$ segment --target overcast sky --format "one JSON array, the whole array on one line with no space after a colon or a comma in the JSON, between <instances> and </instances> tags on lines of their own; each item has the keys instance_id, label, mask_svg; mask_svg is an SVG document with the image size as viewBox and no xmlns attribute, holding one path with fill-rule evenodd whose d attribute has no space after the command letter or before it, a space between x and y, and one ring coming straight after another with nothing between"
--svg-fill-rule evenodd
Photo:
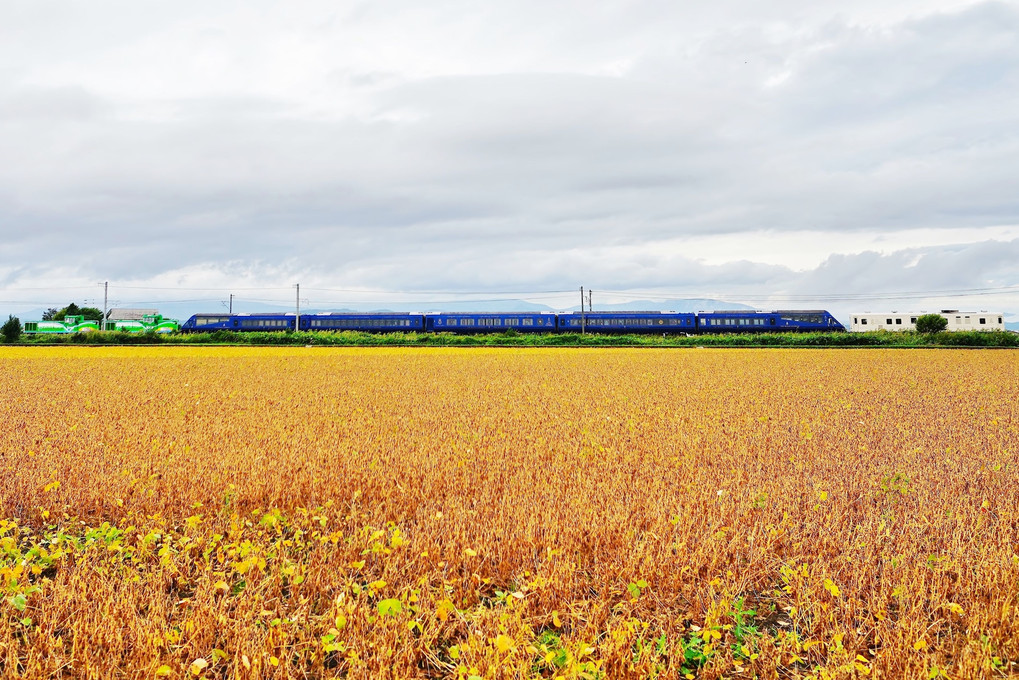
<instances>
[{"instance_id":1,"label":"overcast sky","mask_svg":"<svg viewBox=\"0 0 1019 680\"><path fill-rule=\"evenodd\" d=\"M108 280L119 302L221 297L230 290L252 298L289 300L298 280L311 305L357 298L343 290L362 289L370 300L437 292L526 292L593 289L750 300L760 307L795 296L937 292L925 305L1019 310L1016 293L958 299L948 292L1019 287L1019 4L949 0L721 0L693 4L674 0L265 2L1 0L0 10L0 299L6 308L96 294L95 282ZM921 305L917 302L867 299L833 306L880 310Z\"/></svg>"}]
</instances>

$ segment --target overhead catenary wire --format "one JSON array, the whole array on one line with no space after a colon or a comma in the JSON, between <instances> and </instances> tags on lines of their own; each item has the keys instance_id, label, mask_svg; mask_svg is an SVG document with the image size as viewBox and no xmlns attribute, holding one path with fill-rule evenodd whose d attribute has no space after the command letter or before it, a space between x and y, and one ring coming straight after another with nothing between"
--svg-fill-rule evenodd
<instances>
[{"instance_id":1,"label":"overhead catenary wire","mask_svg":"<svg viewBox=\"0 0 1019 680\"><path fill-rule=\"evenodd\" d=\"M817 304L976 298L1007 295L1019 293L1019 285L1008 286L878 292L776 293L770 294L717 291L692 294L689 290L677 291L632 288L612 290L602 287L599 293L604 299L624 301L631 300L673 301L711 299L752 304L813 303ZM575 294L575 290L497 291L475 290L397 290L354 288L305 288L304 293L339 293L345 296L341 299L317 299L307 296L301 301L313 307L360 305L425 305L434 306L469 303L486 304L506 302L564 300ZM110 283L115 290L178 291L219 293L223 297L162 297L143 299L129 299L119 294L117 303L127 305L194 304L216 304L232 296L234 302L291 306L294 298L276 297L272 293L294 290L292 286L281 287L198 288L124 285ZM0 304L24 306L59 306L66 303L66 296L39 299L32 295L32 299L2 299ZM1 287L0 292L77 291L83 293L94 287L93 283L79 286L25 287ZM235 291L270 293L270 295L238 296ZM442 296L438 299L400 300L412 296ZM95 299L93 294L75 296L87 303ZM365 299L361 296L371 294L379 297Z\"/></svg>"}]
</instances>

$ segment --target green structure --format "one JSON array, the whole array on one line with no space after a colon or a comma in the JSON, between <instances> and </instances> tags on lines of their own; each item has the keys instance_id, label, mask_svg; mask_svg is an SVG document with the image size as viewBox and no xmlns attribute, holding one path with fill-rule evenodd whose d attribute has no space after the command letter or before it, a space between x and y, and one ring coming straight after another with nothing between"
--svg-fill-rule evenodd
<instances>
[{"instance_id":1,"label":"green structure","mask_svg":"<svg viewBox=\"0 0 1019 680\"><path fill-rule=\"evenodd\" d=\"M24 334L63 334L99 331L99 321L87 320L82 316L69 315L62 320L55 320L29 321L24 324Z\"/></svg>"},{"instance_id":2,"label":"green structure","mask_svg":"<svg viewBox=\"0 0 1019 680\"><path fill-rule=\"evenodd\" d=\"M179 330L180 325L177 320L164 318L162 315L156 314L151 315L147 314L140 319L112 319L107 321L105 325L105 330L113 330L127 332L142 332L171 333Z\"/></svg>"}]
</instances>

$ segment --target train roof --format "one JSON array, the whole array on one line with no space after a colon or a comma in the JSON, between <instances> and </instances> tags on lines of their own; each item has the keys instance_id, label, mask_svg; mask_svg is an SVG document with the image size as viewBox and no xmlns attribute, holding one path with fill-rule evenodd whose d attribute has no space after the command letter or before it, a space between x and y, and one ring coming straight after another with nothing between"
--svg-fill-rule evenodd
<instances>
[{"instance_id":1,"label":"train roof","mask_svg":"<svg viewBox=\"0 0 1019 680\"><path fill-rule=\"evenodd\" d=\"M264 312L242 313L216 312L207 312L205 313L197 313L192 316L197 317L249 317L253 316L258 317L270 317L291 316L295 316L295 312L287 312L283 313L279 312Z\"/></svg>"},{"instance_id":2,"label":"train roof","mask_svg":"<svg viewBox=\"0 0 1019 680\"><path fill-rule=\"evenodd\" d=\"M339 317L360 316L396 316L419 315L423 313L416 311L374 311L372 312L311 312L303 313L302 316L335 316Z\"/></svg>"},{"instance_id":3,"label":"train roof","mask_svg":"<svg viewBox=\"0 0 1019 680\"><path fill-rule=\"evenodd\" d=\"M484 316L482 315L497 316L526 315L555 315L557 312L547 311L488 311L466 312L459 311L457 312L440 312L432 311L424 313L427 315L462 316Z\"/></svg>"},{"instance_id":4,"label":"train roof","mask_svg":"<svg viewBox=\"0 0 1019 680\"><path fill-rule=\"evenodd\" d=\"M694 312L680 312L669 310L612 310L602 311L596 310L594 311L589 310L582 312L578 311L562 312L560 314L586 315L590 314L607 315L661 315L694 314Z\"/></svg>"},{"instance_id":5,"label":"train roof","mask_svg":"<svg viewBox=\"0 0 1019 680\"><path fill-rule=\"evenodd\" d=\"M879 310L877 311L851 312L858 316L865 315L902 315L917 316L927 314L938 314L973 315L983 314L992 315L1003 316L1003 312L999 312L984 310L942 310L933 312L924 310L916 311L883 311Z\"/></svg>"}]
</instances>

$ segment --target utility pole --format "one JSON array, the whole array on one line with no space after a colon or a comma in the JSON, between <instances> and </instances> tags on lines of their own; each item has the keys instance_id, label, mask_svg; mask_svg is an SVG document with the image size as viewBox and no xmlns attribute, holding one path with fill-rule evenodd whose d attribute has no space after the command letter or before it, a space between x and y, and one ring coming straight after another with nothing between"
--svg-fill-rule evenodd
<instances>
[{"instance_id":1,"label":"utility pole","mask_svg":"<svg viewBox=\"0 0 1019 680\"><path fill-rule=\"evenodd\" d=\"M580 308L581 314L581 320L582 334L586 334L586 326L584 312L584 289L582 285L580 288L580 298L581 304Z\"/></svg>"},{"instance_id":2,"label":"utility pole","mask_svg":"<svg viewBox=\"0 0 1019 680\"><path fill-rule=\"evenodd\" d=\"M589 313L593 312L592 300L593 290L588 289L588 303L587 310Z\"/></svg>"},{"instance_id":3,"label":"utility pole","mask_svg":"<svg viewBox=\"0 0 1019 680\"><path fill-rule=\"evenodd\" d=\"M100 330L106 330L107 326L106 320L108 303L108 281L103 283L104 287L103 317L100 323Z\"/></svg>"},{"instance_id":4,"label":"utility pole","mask_svg":"<svg viewBox=\"0 0 1019 680\"><path fill-rule=\"evenodd\" d=\"M232 317L233 312L232 311L233 302L234 294L230 294L229 297L229 313Z\"/></svg>"},{"instance_id":5,"label":"utility pole","mask_svg":"<svg viewBox=\"0 0 1019 680\"><path fill-rule=\"evenodd\" d=\"M295 331L299 330L300 314L300 284L298 283L294 285L296 285L296 304Z\"/></svg>"}]
</instances>

